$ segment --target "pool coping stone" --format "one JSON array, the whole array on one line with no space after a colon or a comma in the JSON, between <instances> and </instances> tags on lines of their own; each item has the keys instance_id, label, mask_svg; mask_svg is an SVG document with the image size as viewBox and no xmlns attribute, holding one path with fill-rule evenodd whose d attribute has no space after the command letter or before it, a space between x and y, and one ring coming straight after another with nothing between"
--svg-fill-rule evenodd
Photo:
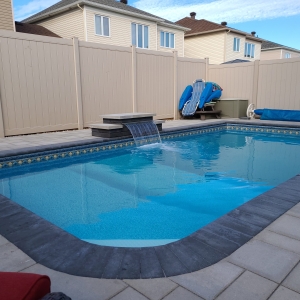
<instances>
[{"instance_id":1,"label":"pool coping stone","mask_svg":"<svg viewBox=\"0 0 300 300\"><path fill-rule=\"evenodd\" d=\"M21 155L32 154L40 152L51 151L67 148L85 146L100 143L112 143L125 139L121 137L117 138L110 138L92 137L86 140L86 139L53 144L47 145L43 145L31 147L27 147L19 149L5 150L0 151L0 159L4 159L8 157L16 156ZM159 133L162 135L170 134L172 133L181 132L203 128L215 126L236 124L243 125L252 125L265 127L268 126L276 127L295 128L300 128L300 122L285 122L263 121L257 122L257 120L229 119L231 120L216 120L209 123L202 123L190 125L181 126L169 128L165 128ZM133 138L128 138L124 140L131 140L132 142Z\"/></svg>"},{"instance_id":2,"label":"pool coping stone","mask_svg":"<svg viewBox=\"0 0 300 300\"><path fill-rule=\"evenodd\" d=\"M0 196L0 234L37 262L49 268L72 275L97 278L116 279L140 279L169 277L193 272L207 267L216 263L234 252L296 204L300 202L300 176L297 175L286 182L249 201L198 230L189 236L175 242L166 245L151 247L133 248L111 247L91 244L77 238L3 196ZM293 187L299 194L293 195L291 199L287 200L281 197L281 188L287 185ZM264 200L266 194L275 192L279 202L288 203L286 207L282 206L279 211L278 206ZM260 202L263 203L263 208L257 209ZM247 227L251 228L248 233ZM212 256L217 256L214 260Z\"/></svg>"}]
</instances>

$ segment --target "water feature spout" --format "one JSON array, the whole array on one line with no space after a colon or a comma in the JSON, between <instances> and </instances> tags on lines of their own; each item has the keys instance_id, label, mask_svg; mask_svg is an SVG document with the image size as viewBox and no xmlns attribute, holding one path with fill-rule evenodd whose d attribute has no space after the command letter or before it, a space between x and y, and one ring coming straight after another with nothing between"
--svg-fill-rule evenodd
<instances>
[{"instance_id":1,"label":"water feature spout","mask_svg":"<svg viewBox=\"0 0 300 300\"><path fill-rule=\"evenodd\" d=\"M148 144L157 143L161 143L161 140L159 132L156 125L153 121L146 121L142 122L136 122L123 124L129 129L134 139L136 146L140 146Z\"/></svg>"}]
</instances>

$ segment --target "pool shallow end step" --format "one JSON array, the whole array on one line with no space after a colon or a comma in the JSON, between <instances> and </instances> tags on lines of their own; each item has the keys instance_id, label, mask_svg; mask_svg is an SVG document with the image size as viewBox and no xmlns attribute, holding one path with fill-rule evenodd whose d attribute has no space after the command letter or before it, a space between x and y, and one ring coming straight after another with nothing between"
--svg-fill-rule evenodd
<instances>
[{"instance_id":1,"label":"pool shallow end step","mask_svg":"<svg viewBox=\"0 0 300 300\"><path fill-rule=\"evenodd\" d=\"M103 123L90 124L89 126L92 131L92 136L107 138L131 137L131 134L128 128L122 124L131 123L136 123L149 121L153 121L156 125L159 131L162 131L162 123L166 122L163 120L153 120L153 116L156 114L150 113L125 113L123 114L116 114L102 115Z\"/></svg>"}]
</instances>

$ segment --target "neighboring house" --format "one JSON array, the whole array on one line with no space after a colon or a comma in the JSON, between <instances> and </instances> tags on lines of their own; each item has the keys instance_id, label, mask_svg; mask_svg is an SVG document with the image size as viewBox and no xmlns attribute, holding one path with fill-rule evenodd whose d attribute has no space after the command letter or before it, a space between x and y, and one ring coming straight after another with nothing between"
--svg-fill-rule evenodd
<instances>
[{"instance_id":1,"label":"neighboring house","mask_svg":"<svg viewBox=\"0 0 300 300\"><path fill-rule=\"evenodd\" d=\"M228 27L226 21L219 24L202 19L198 20L195 18L196 14L194 12L189 15L192 17L186 17L176 22L178 25L190 28L191 30L185 33L185 45L184 52L186 57L198 58L202 59L208 57L211 64L219 64L237 59L246 59L250 61L259 60L260 56L262 39L255 37L255 31L250 34L245 32Z\"/></svg>"},{"instance_id":2,"label":"neighboring house","mask_svg":"<svg viewBox=\"0 0 300 300\"><path fill-rule=\"evenodd\" d=\"M32 24L17 22L15 22L16 33L17 32L18 32L30 34L40 35L52 37L56 37L60 38L60 36L45 28L43 26Z\"/></svg>"},{"instance_id":3,"label":"neighboring house","mask_svg":"<svg viewBox=\"0 0 300 300\"><path fill-rule=\"evenodd\" d=\"M15 30L14 23L13 7L12 0L1 0L0 5L0 29L9 30Z\"/></svg>"},{"instance_id":4,"label":"neighboring house","mask_svg":"<svg viewBox=\"0 0 300 300\"><path fill-rule=\"evenodd\" d=\"M128 5L126 0L117 1L113 0L63 0L50 7L26 19L22 22L41 25L57 34L63 38L68 38L77 37L83 41L93 42L127 47L133 45L139 48L171 52L177 50L179 56L184 56L184 32L189 29Z\"/></svg>"},{"instance_id":5,"label":"neighboring house","mask_svg":"<svg viewBox=\"0 0 300 300\"><path fill-rule=\"evenodd\" d=\"M280 59L289 58L300 57L300 50L299 50L281 45L270 41L264 40L262 44L261 53L261 60L265 60Z\"/></svg>"}]
</instances>

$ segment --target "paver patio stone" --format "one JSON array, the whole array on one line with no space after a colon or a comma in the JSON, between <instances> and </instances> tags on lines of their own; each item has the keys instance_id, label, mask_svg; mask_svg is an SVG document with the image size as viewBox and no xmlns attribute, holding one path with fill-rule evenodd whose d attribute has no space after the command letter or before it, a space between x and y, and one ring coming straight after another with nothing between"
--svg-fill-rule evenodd
<instances>
[{"instance_id":1,"label":"paver patio stone","mask_svg":"<svg viewBox=\"0 0 300 300\"><path fill-rule=\"evenodd\" d=\"M235 280L243 271L243 269L230 263L226 262L220 262L216 264L202 270L192 273L169 278L183 287L189 290L203 298L207 300L213 299Z\"/></svg>"},{"instance_id":2,"label":"paver patio stone","mask_svg":"<svg viewBox=\"0 0 300 300\"><path fill-rule=\"evenodd\" d=\"M148 299L130 287L129 287L114 297L110 299L112 300L146 300Z\"/></svg>"},{"instance_id":3,"label":"paver patio stone","mask_svg":"<svg viewBox=\"0 0 300 300\"><path fill-rule=\"evenodd\" d=\"M73 300L101 300L108 299L116 295L127 287L127 286L123 281L114 279L100 279L84 277L80 277L67 274L52 270L39 264L36 264L32 266L22 271L22 272L27 273L34 273L46 275L50 276L51 282L51 292L62 292L69 296Z\"/></svg>"},{"instance_id":4,"label":"paver patio stone","mask_svg":"<svg viewBox=\"0 0 300 300\"><path fill-rule=\"evenodd\" d=\"M269 299L270 300L300 300L300 294L293 291L282 286L280 286Z\"/></svg>"},{"instance_id":5,"label":"paver patio stone","mask_svg":"<svg viewBox=\"0 0 300 300\"><path fill-rule=\"evenodd\" d=\"M0 246L4 245L8 243L10 242L2 236L0 234Z\"/></svg>"},{"instance_id":6,"label":"paver patio stone","mask_svg":"<svg viewBox=\"0 0 300 300\"><path fill-rule=\"evenodd\" d=\"M177 287L178 285L172 281L166 278L161 278L159 279L148 279L128 280L124 280L124 281L136 290L147 297L152 300L158 300L163 298L164 297Z\"/></svg>"},{"instance_id":7,"label":"paver patio stone","mask_svg":"<svg viewBox=\"0 0 300 300\"><path fill-rule=\"evenodd\" d=\"M33 260L27 255L11 243L7 243L1 246L0 247L0 271L6 272L17 272L22 270L36 263L35 262L34 260Z\"/></svg>"},{"instance_id":8,"label":"paver patio stone","mask_svg":"<svg viewBox=\"0 0 300 300\"><path fill-rule=\"evenodd\" d=\"M300 218L300 203L296 205L291 209L287 212L287 214L292 216Z\"/></svg>"},{"instance_id":9,"label":"paver patio stone","mask_svg":"<svg viewBox=\"0 0 300 300\"><path fill-rule=\"evenodd\" d=\"M179 287L177 288L163 299L164 300L203 300L203 298L201 298L187 290L181 287Z\"/></svg>"},{"instance_id":10,"label":"paver patio stone","mask_svg":"<svg viewBox=\"0 0 300 300\"><path fill-rule=\"evenodd\" d=\"M300 241L274 232L270 231L266 229L260 233L256 236L255 235L255 239L257 239L272 245L300 254Z\"/></svg>"},{"instance_id":11,"label":"paver patio stone","mask_svg":"<svg viewBox=\"0 0 300 300\"><path fill-rule=\"evenodd\" d=\"M300 225L300 218L288 215L283 215L277 220L268 227L268 230L294 238L300 240L300 229L299 231Z\"/></svg>"},{"instance_id":12,"label":"paver patio stone","mask_svg":"<svg viewBox=\"0 0 300 300\"><path fill-rule=\"evenodd\" d=\"M277 284L271 281L253 273L248 271L246 271L231 285L219 296L218 295L217 300L241 300L239 299L248 300L263 300L267 299L276 288Z\"/></svg>"},{"instance_id":13,"label":"paver patio stone","mask_svg":"<svg viewBox=\"0 0 300 300\"><path fill-rule=\"evenodd\" d=\"M300 255L277 247L263 242L258 240L254 239L240 248L230 256L229 255L228 261L233 263L266 278L274 281L280 283L287 275L298 262L300 259Z\"/></svg>"},{"instance_id":14,"label":"paver patio stone","mask_svg":"<svg viewBox=\"0 0 300 300\"><path fill-rule=\"evenodd\" d=\"M282 285L299 293L300 293L300 262L292 271L287 277L284 281Z\"/></svg>"}]
</instances>

